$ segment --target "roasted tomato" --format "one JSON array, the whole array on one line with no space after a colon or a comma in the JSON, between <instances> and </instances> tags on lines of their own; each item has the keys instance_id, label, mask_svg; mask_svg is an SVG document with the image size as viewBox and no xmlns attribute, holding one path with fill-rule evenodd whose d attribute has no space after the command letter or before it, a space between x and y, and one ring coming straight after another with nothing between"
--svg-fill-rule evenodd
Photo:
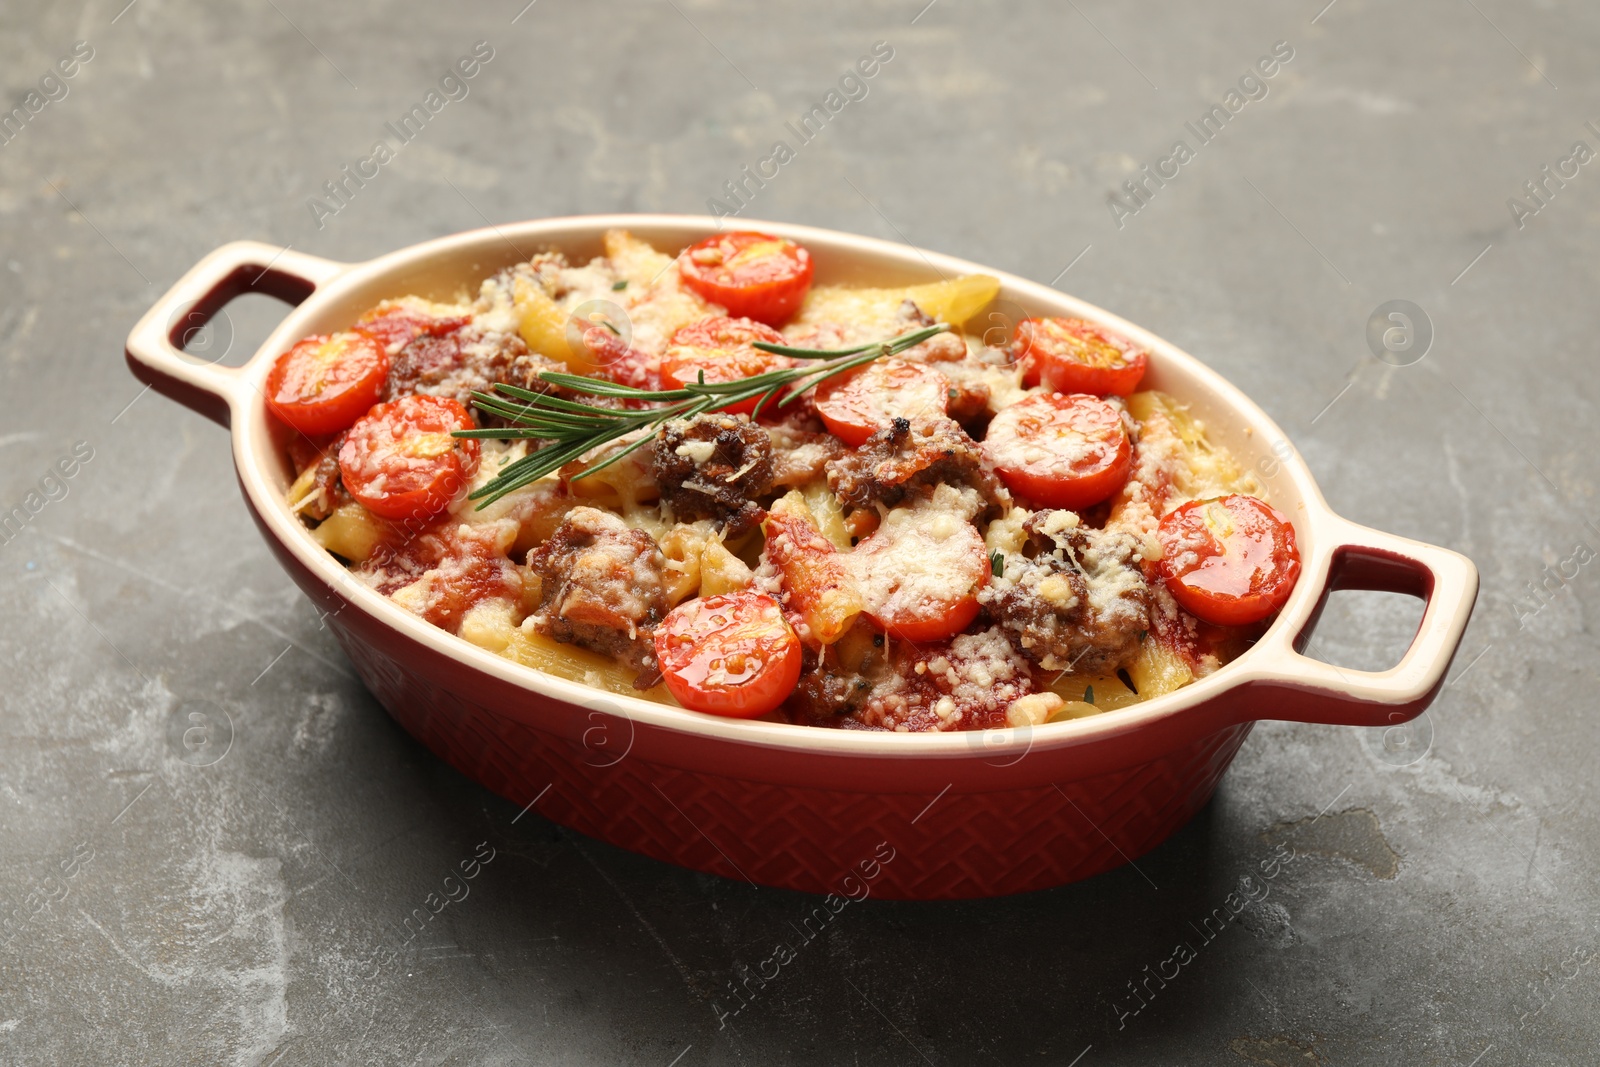
<instances>
[{"instance_id":1,"label":"roasted tomato","mask_svg":"<svg viewBox=\"0 0 1600 1067\"><path fill-rule=\"evenodd\" d=\"M388 351L396 352L418 336L443 336L458 330L470 322L468 317L437 317L401 302L384 304L364 314L357 321L353 329L376 340Z\"/></svg>"},{"instance_id":2,"label":"roasted tomato","mask_svg":"<svg viewBox=\"0 0 1600 1067\"><path fill-rule=\"evenodd\" d=\"M979 611L978 592L988 583L992 568L981 534L959 513L921 505L891 510L875 533L861 542L849 556L869 616L892 636L916 643L948 639L964 631Z\"/></svg>"},{"instance_id":3,"label":"roasted tomato","mask_svg":"<svg viewBox=\"0 0 1600 1067\"><path fill-rule=\"evenodd\" d=\"M893 425L895 418L914 419L921 416L943 416L947 413L951 387L949 379L942 373L925 364L893 359L879 359L856 370L827 379L815 389L815 406L829 431L851 447L859 447L872 435Z\"/></svg>"},{"instance_id":4,"label":"roasted tomato","mask_svg":"<svg viewBox=\"0 0 1600 1067\"><path fill-rule=\"evenodd\" d=\"M286 424L307 435L333 434L348 428L376 402L389 368L389 359L383 346L363 334L352 332L306 337L280 356L267 375L264 395L270 409Z\"/></svg>"},{"instance_id":5,"label":"roasted tomato","mask_svg":"<svg viewBox=\"0 0 1600 1067\"><path fill-rule=\"evenodd\" d=\"M741 318L709 317L679 329L674 333L661 366L663 388L674 389L697 383L702 372L706 383L731 382L787 367L790 362L788 358L751 347L756 341L782 345L784 339L775 329L753 320ZM759 401L757 396L718 410L751 414Z\"/></svg>"},{"instance_id":6,"label":"roasted tomato","mask_svg":"<svg viewBox=\"0 0 1600 1067\"><path fill-rule=\"evenodd\" d=\"M1068 318L1027 318L1019 323L1012 343L1013 351L1024 370L1024 384L1030 386L1041 384L1056 392L1127 396L1137 388L1146 370L1147 354L1129 341L1085 320Z\"/></svg>"},{"instance_id":7,"label":"roasted tomato","mask_svg":"<svg viewBox=\"0 0 1600 1067\"><path fill-rule=\"evenodd\" d=\"M687 708L729 717L750 718L775 710L793 689L801 673L801 642L790 628L776 599L758 592L746 591L691 599L670 612L654 632L656 655L670 693Z\"/></svg>"},{"instance_id":8,"label":"roasted tomato","mask_svg":"<svg viewBox=\"0 0 1600 1067\"><path fill-rule=\"evenodd\" d=\"M452 431L476 428L469 411L455 400L418 393L374 407L352 427L339 451L338 459L344 485L358 502L381 517L397 520L424 520L443 510L466 487L477 468L480 446L476 439L452 437Z\"/></svg>"},{"instance_id":9,"label":"roasted tomato","mask_svg":"<svg viewBox=\"0 0 1600 1067\"><path fill-rule=\"evenodd\" d=\"M618 383L652 391L662 389L659 360L643 350L632 345L612 325L598 317L587 325L581 325L578 330L579 342L587 352L590 361L595 365L599 376Z\"/></svg>"},{"instance_id":10,"label":"roasted tomato","mask_svg":"<svg viewBox=\"0 0 1600 1067\"><path fill-rule=\"evenodd\" d=\"M702 298L725 307L730 317L751 319L775 326L788 319L799 307L811 285L814 267L808 250L792 241L758 232L742 231L715 235L689 247L679 258L679 270L684 283Z\"/></svg>"},{"instance_id":11,"label":"roasted tomato","mask_svg":"<svg viewBox=\"0 0 1600 1067\"><path fill-rule=\"evenodd\" d=\"M1168 588L1180 605L1201 620L1219 625L1236 626L1257 622L1276 612L1290 596L1301 569L1294 529L1287 518L1258 498L1236 494L1184 504L1161 519L1157 533L1164 553L1158 566Z\"/></svg>"},{"instance_id":12,"label":"roasted tomato","mask_svg":"<svg viewBox=\"0 0 1600 1067\"><path fill-rule=\"evenodd\" d=\"M845 554L839 553L818 528L810 512L780 499L769 512L764 525L765 538L764 557L779 573L784 606L794 613L794 620L808 644L830 644L842 638L864 606Z\"/></svg>"},{"instance_id":13,"label":"roasted tomato","mask_svg":"<svg viewBox=\"0 0 1600 1067\"><path fill-rule=\"evenodd\" d=\"M1118 409L1098 397L1081 394L1036 394L1001 411L991 422L982 446L1009 489L1036 505L1077 510L1102 502L1125 483L1131 466L1131 446Z\"/></svg>"}]
</instances>

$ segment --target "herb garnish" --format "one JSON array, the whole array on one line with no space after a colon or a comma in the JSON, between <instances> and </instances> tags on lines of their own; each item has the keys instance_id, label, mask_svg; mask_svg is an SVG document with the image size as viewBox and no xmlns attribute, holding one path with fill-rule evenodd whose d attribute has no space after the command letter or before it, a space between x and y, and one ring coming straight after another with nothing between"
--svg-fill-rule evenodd
<instances>
[{"instance_id":1,"label":"herb garnish","mask_svg":"<svg viewBox=\"0 0 1600 1067\"><path fill-rule=\"evenodd\" d=\"M630 409L598 407L500 383L493 393L473 391L473 406L511 422L510 426L453 432L457 438L534 439L550 442L507 466L489 482L469 495L469 499L480 500L479 508L540 479L601 446L640 430L652 430L574 476L575 481L613 464L653 439L654 431L669 420L690 417L757 398L756 415L771 402L783 408L826 379L884 357L897 354L951 328L939 322L888 340L832 350L802 348L757 341L752 346L765 352L821 362L815 365L784 368L731 382L709 383L703 380L680 389L651 391L575 374L542 371L539 379L569 392L662 405Z\"/></svg>"}]
</instances>

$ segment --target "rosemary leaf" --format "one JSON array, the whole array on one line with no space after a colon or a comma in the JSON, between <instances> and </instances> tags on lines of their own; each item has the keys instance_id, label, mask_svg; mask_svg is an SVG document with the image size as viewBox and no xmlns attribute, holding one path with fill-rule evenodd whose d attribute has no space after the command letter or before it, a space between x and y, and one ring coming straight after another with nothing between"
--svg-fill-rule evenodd
<instances>
[{"instance_id":1,"label":"rosemary leaf","mask_svg":"<svg viewBox=\"0 0 1600 1067\"><path fill-rule=\"evenodd\" d=\"M753 342L752 347L762 351L804 359L834 359L866 352L880 347L890 349L887 354L892 355L910 348L935 335L950 329L946 324L937 323L886 341L865 343L847 348L828 350L789 346L767 342Z\"/></svg>"},{"instance_id":2,"label":"rosemary leaf","mask_svg":"<svg viewBox=\"0 0 1600 1067\"><path fill-rule=\"evenodd\" d=\"M539 449L505 467L488 483L469 495L469 499L480 500L479 510L504 496L545 477L588 452L593 446L593 440L586 438L571 443L549 445Z\"/></svg>"},{"instance_id":3,"label":"rosemary leaf","mask_svg":"<svg viewBox=\"0 0 1600 1067\"><path fill-rule=\"evenodd\" d=\"M525 439L554 439L549 434L530 428L515 427L511 428L499 428L477 429L455 432L452 436L467 439L504 439L508 440Z\"/></svg>"},{"instance_id":4,"label":"rosemary leaf","mask_svg":"<svg viewBox=\"0 0 1600 1067\"><path fill-rule=\"evenodd\" d=\"M879 346L882 342L875 342L844 349L826 350L787 346L775 343L758 341L752 343L752 347L765 352L804 359L832 359L861 352Z\"/></svg>"},{"instance_id":5,"label":"rosemary leaf","mask_svg":"<svg viewBox=\"0 0 1600 1067\"><path fill-rule=\"evenodd\" d=\"M646 390L610 381L561 372L545 371L539 375L542 380L570 391L625 399L656 400L681 398L691 395L682 390L658 391ZM542 402L549 395L498 383L495 390L532 402Z\"/></svg>"},{"instance_id":6,"label":"rosemary leaf","mask_svg":"<svg viewBox=\"0 0 1600 1067\"><path fill-rule=\"evenodd\" d=\"M573 476L572 481L580 480L605 468L620 460L646 444L654 441L656 434L642 434L637 441L633 442Z\"/></svg>"},{"instance_id":7,"label":"rosemary leaf","mask_svg":"<svg viewBox=\"0 0 1600 1067\"><path fill-rule=\"evenodd\" d=\"M917 329L888 340L833 350L810 349L756 342L753 347L770 353L823 362L806 367L786 367L731 382L705 382L703 371L694 384L676 390L648 390L601 379L557 371L541 372L540 380L565 391L602 398L637 401L652 406L621 409L601 407L507 384L496 384L493 393L473 392L472 401L481 411L508 421L510 426L457 431L454 436L465 438L545 441L549 442L501 469L494 478L468 495L483 507L627 435L637 433L637 439L602 456L572 478L581 479L614 464L653 440L659 427L671 420L727 408L754 398L756 416L772 402L784 408L824 380L886 356L898 354L950 328L942 323Z\"/></svg>"},{"instance_id":8,"label":"rosemary leaf","mask_svg":"<svg viewBox=\"0 0 1600 1067\"><path fill-rule=\"evenodd\" d=\"M870 351L835 364L830 364L820 369L808 372L807 377L795 380L790 390L778 404L781 409L796 400L805 392L830 377L873 361L889 352L889 346L884 346L878 351Z\"/></svg>"}]
</instances>

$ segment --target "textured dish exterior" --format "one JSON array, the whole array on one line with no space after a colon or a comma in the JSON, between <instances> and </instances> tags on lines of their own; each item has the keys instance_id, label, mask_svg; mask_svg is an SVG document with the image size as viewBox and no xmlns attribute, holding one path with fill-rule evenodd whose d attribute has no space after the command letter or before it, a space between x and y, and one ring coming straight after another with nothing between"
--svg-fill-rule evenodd
<instances>
[{"instance_id":1,"label":"textured dish exterior","mask_svg":"<svg viewBox=\"0 0 1600 1067\"><path fill-rule=\"evenodd\" d=\"M233 428L235 460L246 503L276 557L325 616L363 680L399 723L457 769L518 804L612 844L698 870L808 892L850 892L844 880L885 841L896 853L871 885L875 897L931 899L1000 895L1059 885L1127 863L1159 844L1205 804L1256 718L1382 725L1415 717L1438 691L1476 592L1476 571L1453 553L1356 527L1330 513L1298 456L1284 462L1277 498L1295 521L1307 562L1300 586L1259 644L1225 669L1176 693L1118 712L1038 728L945 735L885 735L723 720L608 694L528 670L436 629L357 583L286 513L279 448L255 384L270 359L300 335L337 328L379 296L441 287L449 277L479 276L514 258L505 247L572 246L621 224L664 246L703 235L709 220L643 216L553 220L457 235L348 267L289 252L274 272L262 246L227 246L197 266L129 336L129 363L144 381ZM1345 571L1344 585L1432 595L1443 582L1443 604L1429 607L1407 659L1386 673L1343 671L1300 657L1293 648ZM1101 321L1151 347L1153 384L1197 404L1246 463L1282 433L1232 386L1165 342L1104 312L1026 280L1002 274L1003 296L1028 301L1030 312L1077 315ZM168 305L248 274L258 288L305 301L239 372L191 367L169 347ZM930 273L981 270L963 261L833 232L759 223L825 251L840 278L919 281Z\"/></svg>"},{"instance_id":2,"label":"textured dish exterior","mask_svg":"<svg viewBox=\"0 0 1600 1067\"><path fill-rule=\"evenodd\" d=\"M755 765L717 743L681 747L682 740L629 720L537 696L517 698L482 684L478 673L381 627L280 550L285 567L313 600L325 605L326 620L363 682L402 727L460 772L509 800L589 836L670 863L759 885L842 895L858 892L845 878L885 842L896 851L870 888L881 899L933 900L997 896L1053 887L1104 872L1139 858L1185 824L1207 801L1254 723L1238 723L1156 753L1137 740L1116 750L1133 765L1083 776L1071 766L1072 751L988 755L980 746L937 787L914 766L872 759L861 769L873 783L864 789L854 775L827 789L828 772L800 758ZM974 765L1030 783L1024 788L988 788L971 777ZM1041 785L1038 773L1046 762L1058 765Z\"/></svg>"},{"instance_id":3,"label":"textured dish exterior","mask_svg":"<svg viewBox=\"0 0 1600 1067\"><path fill-rule=\"evenodd\" d=\"M629 755L610 765L610 756L523 724L426 681L368 643L350 639L336 622L334 629L361 678L403 727L458 770L521 806L536 802L540 815L601 840L670 863L759 885L846 896L858 892L845 877L887 841L896 854L870 886L874 898L930 900L998 896L1061 885L1115 868L1146 853L1183 825L1206 803L1253 724L1233 726L1128 769L1029 789L936 794L828 790L695 772Z\"/></svg>"}]
</instances>

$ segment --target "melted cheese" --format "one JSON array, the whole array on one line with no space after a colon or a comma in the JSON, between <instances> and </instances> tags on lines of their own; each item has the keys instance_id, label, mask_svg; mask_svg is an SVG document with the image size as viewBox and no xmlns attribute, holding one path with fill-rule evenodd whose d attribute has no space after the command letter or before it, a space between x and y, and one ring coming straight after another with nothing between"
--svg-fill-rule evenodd
<instances>
[{"instance_id":1,"label":"melted cheese","mask_svg":"<svg viewBox=\"0 0 1600 1067\"><path fill-rule=\"evenodd\" d=\"M989 565L981 538L969 520L983 507L980 495L971 488L939 485L930 499L889 511L875 534L846 557L869 614L880 617L924 616L971 594L981 582Z\"/></svg>"},{"instance_id":2,"label":"melted cheese","mask_svg":"<svg viewBox=\"0 0 1600 1067\"><path fill-rule=\"evenodd\" d=\"M943 485L913 493L900 507L847 514L824 482L828 462L844 451L834 439L802 432L811 423L803 412L768 430L774 445L777 492L796 487L869 614L894 617L953 603L988 585L983 597L1015 588L1017 573L990 577L989 553L1019 558L1027 546L1026 507L992 508L975 489ZM659 505L647 448L591 478L570 482L576 466L509 494L481 511L463 496L451 505L443 558L432 566L379 555L354 576L422 615L437 614L475 564L481 581L485 545L515 592L525 557L581 502L658 539L665 551L670 601L753 587L780 593L782 585L764 555L754 573L761 535L729 549L709 522L673 526ZM568 319L579 306L600 300L623 309L627 340L649 370L681 326L724 311L683 286L672 257L619 230L605 235L605 255L579 265L548 253L481 283L473 303L431 303L411 296L396 302L436 316L470 316L478 327L530 337L529 289L537 294L537 321L528 344L553 358L582 360L567 349ZM1230 491L1263 495L1260 484L1206 437L1204 426L1168 398L1147 392L1130 398L1128 424L1135 433L1134 475L1114 501L1107 529L1132 538L1145 561L1161 556L1154 534L1160 515L1187 499ZM1011 642L1016 638L998 626L953 638L944 654L916 663L916 679L938 678L941 688L935 697L904 680L886 679L872 695L882 713L916 708L942 730L1002 717L1014 727L1042 723L1063 709L1060 693L1031 693L1033 667ZM792 341L825 348L879 341L926 321L903 306L909 290L818 287L782 333ZM622 669L599 669L599 658L526 633L524 587L515 601L497 593L471 604L449 622L468 640L524 663L628 692ZM999 415L1042 388L1025 386L1007 351L984 344L975 333L929 341L901 357L934 366L949 379L953 392L986 396L989 415ZM1127 541L1097 536L1072 560L1091 615L1127 626L1141 607L1139 568L1125 565ZM357 558L373 555L381 527L360 505L348 504L315 531L319 540ZM1001 463L1025 465L1064 459L1061 450L997 433L984 446ZM530 450L530 442L485 440L471 489L480 488ZM1073 577L1036 572L1026 592L1064 613L1078 607ZM1192 632L1193 622L1159 586L1151 591L1151 613ZM703 467L716 452L713 441L684 441L676 453ZM1074 512L1052 512L1042 532L1058 536L1084 520ZM446 381L427 387L429 392L451 393L460 382ZM1072 696L1072 715L1096 710ZM852 549L852 532L869 530L877 529ZM918 293L945 293L937 284Z\"/></svg>"},{"instance_id":3,"label":"melted cheese","mask_svg":"<svg viewBox=\"0 0 1600 1067\"><path fill-rule=\"evenodd\" d=\"M698 466L703 465L711 460L716 448L716 440L686 440L674 450L676 455L688 458Z\"/></svg>"},{"instance_id":4,"label":"melted cheese","mask_svg":"<svg viewBox=\"0 0 1600 1067\"><path fill-rule=\"evenodd\" d=\"M937 366L955 385L976 384L987 389L989 396L988 409L991 414L996 414L1030 396L1043 391L1042 387L1025 388L1022 384L1022 367L1004 361L1004 355L992 349L983 350L964 361L940 362ZM990 356L999 356L999 360L992 360Z\"/></svg>"}]
</instances>

